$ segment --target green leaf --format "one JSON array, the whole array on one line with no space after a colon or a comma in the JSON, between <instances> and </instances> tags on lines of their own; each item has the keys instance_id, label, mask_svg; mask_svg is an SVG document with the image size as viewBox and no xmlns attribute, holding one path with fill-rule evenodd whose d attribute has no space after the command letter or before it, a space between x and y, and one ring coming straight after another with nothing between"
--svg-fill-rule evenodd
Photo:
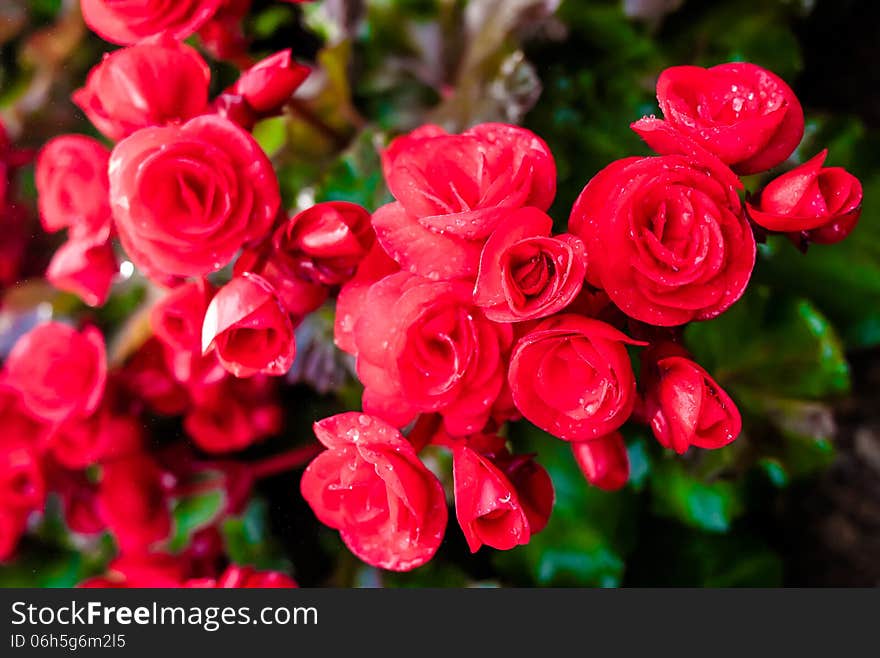
<instances>
[{"instance_id":1,"label":"green leaf","mask_svg":"<svg viewBox=\"0 0 880 658\"><path fill-rule=\"evenodd\" d=\"M783 584L783 564L781 558L758 537L739 531L724 535L707 533L677 524L654 520L645 528L637 551L632 557L628 566L626 585L659 587L775 587Z\"/></svg>"},{"instance_id":2,"label":"green leaf","mask_svg":"<svg viewBox=\"0 0 880 658\"><path fill-rule=\"evenodd\" d=\"M284 116L270 118L259 122L254 126L253 133L254 138L269 158L275 155L279 150L283 148L287 140L287 122L288 118Z\"/></svg>"},{"instance_id":3,"label":"green leaf","mask_svg":"<svg viewBox=\"0 0 880 658\"><path fill-rule=\"evenodd\" d=\"M685 334L687 344L696 358L738 402L760 404L766 398L814 399L846 393L850 387L849 367L845 358L842 345L832 326L811 302L805 299L773 295L767 287L752 285L744 297L727 312L715 320L689 325Z\"/></svg>"},{"instance_id":4,"label":"green leaf","mask_svg":"<svg viewBox=\"0 0 880 658\"><path fill-rule=\"evenodd\" d=\"M380 138L373 130L365 130L357 138L341 155L327 171L316 192L315 199L319 201L341 200L360 204L370 210L374 210L379 206L391 200L384 183L380 159L377 148Z\"/></svg>"},{"instance_id":5,"label":"green leaf","mask_svg":"<svg viewBox=\"0 0 880 658\"><path fill-rule=\"evenodd\" d=\"M189 543L193 534L202 528L210 524L219 514L225 502L225 497L221 491L215 490L205 493L178 499L173 506L174 531L168 547L173 553L183 550Z\"/></svg>"},{"instance_id":6,"label":"green leaf","mask_svg":"<svg viewBox=\"0 0 880 658\"><path fill-rule=\"evenodd\" d=\"M240 516L227 518L221 525L221 529L227 554L232 562L236 564L252 566L261 569L289 571L291 566L275 539L271 534L268 521L268 507L264 498L253 498Z\"/></svg>"},{"instance_id":7,"label":"green leaf","mask_svg":"<svg viewBox=\"0 0 880 658\"><path fill-rule=\"evenodd\" d=\"M669 458L656 466L650 482L653 510L660 515L675 519L685 524L711 532L723 533L728 531L734 519L744 511L741 491L734 483L724 480L706 481L688 472L678 458Z\"/></svg>"}]
</instances>

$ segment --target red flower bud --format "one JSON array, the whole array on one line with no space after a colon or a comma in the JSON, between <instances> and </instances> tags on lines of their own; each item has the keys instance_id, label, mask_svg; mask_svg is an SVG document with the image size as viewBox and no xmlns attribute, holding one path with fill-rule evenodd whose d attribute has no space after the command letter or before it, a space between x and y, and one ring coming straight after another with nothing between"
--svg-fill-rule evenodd
<instances>
[{"instance_id":1,"label":"red flower bud","mask_svg":"<svg viewBox=\"0 0 880 658\"><path fill-rule=\"evenodd\" d=\"M277 259L279 268L305 280L330 286L343 283L350 278L373 244L374 236L370 223L370 213L358 204L340 201L332 201L317 204L293 217L277 229L273 237L273 251L270 258Z\"/></svg>"},{"instance_id":2,"label":"red flower bud","mask_svg":"<svg viewBox=\"0 0 880 658\"><path fill-rule=\"evenodd\" d=\"M759 225L769 230L795 234L805 232L808 240L822 244L830 244L844 239L854 228L861 213L862 189L860 181L841 167L822 167L828 152L824 150L815 157L773 180L763 189L756 204L747 203L748 215Z\"/></svg>"},{"instance_id":3,"label":"red flower bud","mask_svg":"<svg viewBox=\"0 0 880 658\"><path fill-rule=\"evenodd\" d=\"M242 73L239 79L229 90L232 94L240 95L257 114L262 116L271 115L279 112L281 108L310 73L309 67L301 65L292 59L290 49L286 49L264 59Z\"/></svg>"},{"instance_id":4,"label":"red flower bud","mask_svg":"<svg viewBox=\"0 0 880 658\"><path fill-rule=\"evenodd\" d=\"M704 369L685 356L686 352L675 344L665 343L647 350L642 356L642 383L644 390L643 414L657 439L664 446L682 454L692 445L706 449L721 448L736 439L741 430L741 417L735 404Z\"/></svg>"},{"instance_id":5,"label":"red flower bud","mask_svg":"<svg viewBox=\"0 0 880 658\"><path fill-rule=\"evenodd\" d=\"M260 277L252 274L247 274L233 278L215 295L207 309L202 330L202 352L214 349L222 365L236 377L249 377L259 373L282 375L290 368L295 356L295 343L292 323L271 285Z\"/></svg>"},{"instance_id":6,"label":"red flower bud","mask_svg":"<svg viewBox=\"0 0 880 658\"><path fill-rule=\"evenodd\" d=\"M443 538L448 514L442 485L418 458L412 446L397 430L380 419L350 411L325 419L314 424L316 436L328 449L313 460L303 474L301 482L302 494L318 518L325 524L340 531L341 538L353 553L372 566L398 571L408 571L424 564L435 554Z\"/></svg>"},{"instance_id":7,"label":"red flower bud","mask_svg":"<svg viewBox=\"0 0 880 658\"><path fill-rule=\"evenodd\" d=\"M530 525L524 509L520 502L515 488L501 470L485 457L463 444L458 444L453 451L453 470L456 512L457 519L464 533L471 552L475 552L484 544L500 550L508 550L518 545L528 544L531 536Z\"/></svg>"},{"instance_id":8,"label":"red flower bud","mask_svg":"<svg viewBox=\"0 0 880 658\"><path fill-rule=\"evenodd\" d=\"M627 482L630 472L630 467L626 447L622 435L618 432L613 432L597 438L584 441L573 442L571 446L575 459L585 478L593 486L608 491L615 491L621 489Z\"/></svg>"}]
</instances>

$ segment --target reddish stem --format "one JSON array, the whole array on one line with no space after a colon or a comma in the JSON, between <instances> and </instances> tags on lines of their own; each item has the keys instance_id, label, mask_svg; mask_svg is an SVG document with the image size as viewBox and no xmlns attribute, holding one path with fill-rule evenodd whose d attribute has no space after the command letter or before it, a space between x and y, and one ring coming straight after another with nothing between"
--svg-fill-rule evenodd
<instances>
[{"instance_id":1,"label":"reddish stem","mask_svg":"<svg viewBox=\"0 0 880 658\"><path fill-rule=\"evenodd\" d=\"M286 452L263 459L248 465L249 472L255 480L276 475L283 472L301 467L322 451L321 445L313 444L292 449Z\"/></svg>"}]
</instances>

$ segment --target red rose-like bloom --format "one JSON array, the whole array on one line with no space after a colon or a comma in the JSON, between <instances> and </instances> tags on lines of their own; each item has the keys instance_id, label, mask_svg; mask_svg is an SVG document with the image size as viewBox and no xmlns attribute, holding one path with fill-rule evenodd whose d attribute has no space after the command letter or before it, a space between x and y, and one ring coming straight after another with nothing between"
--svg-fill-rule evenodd
<instances>
[{"instance_id":1,"label":"red rose-like bloom","mask_svg":"<svg viewBox=\"0 0 880 658\"><path fill-rule=\"evenodd\" d=\"M332 201L317 204L295 216L276 230L273 239L273 258L280 261L280 267L307 280L330 286L342 283L349 279L374 243L374 236L370 223L370 213L358 204L339 201Z\"/></svg>"},{"instance_id":2,"label":"red rose-like bloom","mask_svg":"<svg viewBox=\"0 0 880 658\"><path fill-rule=\"evenodd\" d=\"M282 375L288 371L295 357L295 342L292 323L271 285L256 275L246 274L234 278L221 289L212 300L206 312L202 329L202 343L203 353L214 348L222 366L237 377L248 377L259 373Z\"/></svg>"},{"instance_id":3,"label":"red rose-like bloom","mask_svg":"<svg viewBox=\"0 0 880 658\"><path fill-rule=\"evenodd\" d=\"M340 531L341 538L354 554L371 565L395 571L408 571L424 564L435 554L443 538L448 514L442 485L418 458L412 446L397 430L378 418L350 411L314 423L315 434L328 449L313 460L302 475L301 488L303 496L321 522Z\"/></svg>"},{"instance_id":4,"label":"red rose-like bloom","mask_svg":"<svg viewBox=\"0 0 880 658\"><path fill-rule=\"evenodd\" d=\"M132 44L143 38L167 32L176 39L182 40L188 37L213 16L224 0L81 0L81 8L84 20L88 27L106 40L121 45Z\"/></svg>"},{"instance_id":5,"label":"red rose-like bloom","mask_svg":"<svg viewBox=\"0 0 880 658\"><path fill-rule=\"evenodd\" d=\"M277 112L310 73L309 67L301 65L292 59L290 49L286 49L262 60L241 74L237 82L230 88L229 92L242 97L257 115L265 115Z\"/></svg>"},{"instance_id":6,"label":"red rose-like bloom","mask_svg":"<svg viewBox=\"0 0 880 658\"><path fill-rule=\"evenodd\" d=\"M804 117L800 103L788 85L776 75L754 64L738 62L719 65L708 69L692 66L671 67L662 72L657 83L657 97L665 119L683 134L699 143L740 174L751 174L770 169L784 161L801 141L804 129Z\"/></svg>"},{"instance_id":7,"label":"red rose-like bloom","mask_svg":"<svg viewBox=\"0 0 880 658\"><path fill-rule=\"evenodd\" d=\"M488 123L479 125L459 135L450 135L433 126L422 128L415 134L399 138L390 145L382 160L387 186L398 202L379 208L373 216L373 225L379 241L388 253L405 269L431 279L473 278L476 274L483 242L512 210L528 206L546 210L555 196L556 171L552 155L544 142L528 130L503 124Z\"/></svg>"},{"instance_id":8,"label":"red rose-like bloom","mask_svg":"<svg viewBox=\"0 0 880 658\"><path fill-rule=\"evenodd\" d=\"M523 416L542 429L564 440L577 441L596 438L619 428L628 418L635 404L635 380L625 344L640 344L603 322L571 314L563 314L543 321L520 339L513 350L508 377L515 404Z\"/></svg>"},{"instance_id":9,"label":"red rose-like bloom","mask_svg":"<svg viewBox=\"0 0 880 658\"><path fill-rule=\"evenodd\" d=\"M278 183L270 162L252 137L232 122L217 116L210 115L195 118L181 126L149 127L138 131L118 144L110 157L110 192L114 218L123 245L134 262L152 276L199 276L222 268L246 242L261 238L270 229L280 202Z\"/></svg>"},{"instance_id":10,"label":"red rose-like bloom","mask_svg":"<svg viewBox=\"0 0 880 658\"><path fill-rule=\"evenodd\" d=\"M508 550L518 545L527 544L531 536L529 521L517 495L515 488L501 470L488 459L461 443L453 452L453 470L456 512L457 519L464 533L471 552L475 552L484 544L500 550Z\"/></svg>"},{"instance_id":11,"label":"red rose-like bloom","mask_svg":"<svg viewBox=\"0 0 880 658\"><path fill-rule=\"evenodd\" d=\"M583 242L575 236L567 234L550 238L552 219L543 212L533 208L526 208L510 214L505 220L503 227L493 233L483 248L474 295L474 302L483 308L488 318L497 322L513 322L546 317L564 308L575 298L581 289L586 269L585 250Z\"/></svg>"},{"instance_id":12,"label":"red rose-like bloom","mask_svg":"<svg viewBox=\"0 0 880 658\"><path fill-rule=\"evenodd\" d=\"M368 289L363 303L348 307L338 303L337 312L343 316L358 314L353 331L358 374L365 387L363 401L364 409L402 427L420 411L442 413L447 430L456 436L481 430L490 416L492 407L502 390L507 356L512 340L511 325L492 323L471 303L471 285L458 281L435 282L400 272L386 277Z\"/></svg>"},{"instance_id":13,"label":"red rose-like bloom","mask_svg":"<svg viewBox=\"0 0 880 658\"><path fill-rule=\"evenodd\" d=\"M736 177L714 157L695 154L623 159L613 163L598 173L586 186L573 207L569 225L571 231L583 239L587 248L587 278L592 284L605 290L612 301L627 315L650 324L668 326L715 317L740 298L748 282L755 262L756 248L751 229L743 214L737 191L741 185Z\"/></svg>"},{"instance_id":14,"label":"red rose-like bloom","mask_svg":"<svg viewBox=\"0 0 880 658\"><path fill-rule=\"evenodd\" d=\"M118 267L111 242L101 237L97 240L83 237L70 239L55 252L45 274L47 280L55 287L75 294L90 306L102 306L109 295L113 280L118 271Z\"/></svg>"},{"instance_id":15,"label":"red rose-like bloom","mask_svg":"<svg viewBox=\"0 0 880 658\"><path fill-rule=\"evenodd\" d=\"M89 327L80 332L69 326L56 322L49 322L40 325L20 338L11 351L6 364L10 383L21 392L24 404L34 414L49 421L62 421L72 417L88 415L96 409L103 396L107 375L106 353L103 336L97 328Z\"/></svg>"},{"instance_id":16,"label":"red rose-like bloom","mask_svg":"<svg viewBox=\"0 0 880 658\"><path fill-rule=\"evenodd\" d=\"M824 150L813 158L770 182L763 190L756 204L747 203L748 215L759 225L772 231L792 233L806 232L810 241L825 244L835 243L845 238L855 226L860 215L863 192L861 181L841 167L822 167L828 152Z\"/></svg>"},{"instance_id":17,"label":"red rose-like bloom","mask_svg":"<svg viewBox=\"0 0 880 658\"><path fill-rule=\"evenodd\" d=\"M658 441L664 446L682 454L692 445L706 449L721 448L736 439L741 430L741 417L735 404L704 369L687 357L683 349L671 343L666 343L645 352L642 356L642 385L644 389L643 413Z\"/></svg>"},{"instance_id":18,"label":"red rose-like bloom","mask_svg":"<svg viewBox=\"0 0 880 658\"><path fill-rule=\"evenodd\" d=\"M280 572L272 571L258 571L250 567L243 567L231 564L218 578L192 579L186 583L186 587L209 588L298 588L297 583L290 577Z\"/></svg>"},{"instance_id":19,"label":"red rose-like bloom","mask_svg":"<svg viewBox=\"0 0 880 658\"><path fill-rule=\"evenodd\" d=\"M197 51L166 34L145 40L133 46L113 51L91 70L84 87L75 91L70 98L102 133L112 140L121 140L141 128L189 119L201 113L207 105L210 70Z\"/></svg>"},{"instance_id":20,"label":"red rose-like bloom","mask_svg":"<svg viewBox=\"0 0 880 658\"><path fill-rule=\"evenodd\" d=\"M621 489L627 482L630 472L630 466L626 447L622 435L618 432L613 432L598 438L584 441L578 441L571 444L573 454L578 465L587 481L593 486L608 491L615 491Z\"/></svg>"},{"instance_id":21,"label":"red rose-like bloom","mask_svg":"<svg viewBox=\"0 0 880 658\"><path fill-rule=\"evenodd\" d=\"M171 530L171 517L162 484L162 472L157 464L147 454L137 454L104 463L98 498L98 504L101 515L123 552L132 553L146 553L151 545L167 537Z\"/></svg>"},{"instance_id":22,"label":"red rose-like bloom","mask_svg":"<svg viewBox=\"0 0 880 658\"><path fill-rule=\"evenodd\" d=\"M98 141L82 135L63 135L49 141L41 150L36 163L35 179L41 221L45 230L51 233L68 227L75 236L95 239L108 237L111 218L109 201L108 166L109 151Z\"/></svg>"}]
</instances>

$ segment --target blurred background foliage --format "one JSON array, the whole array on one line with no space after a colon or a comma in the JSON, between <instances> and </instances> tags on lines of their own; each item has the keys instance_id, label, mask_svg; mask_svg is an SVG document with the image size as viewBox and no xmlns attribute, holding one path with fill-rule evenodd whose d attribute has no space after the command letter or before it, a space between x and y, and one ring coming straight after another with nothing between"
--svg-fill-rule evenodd
<instances>
[{"instance_id":1,"label":"blurred background foliage","mask_svg":"<svg viewBox=\"0 0 880 658\"><path fill-rule=\"evenodd\" d=\"M721 451L666 455L644 428L626 429L633 477L624 491L611 494L588 488L565 445L524 422L509 428L516 451L535 451L553 477L558 499L550 525L527 546L503 553L484 550L471 557L453 520L436 560L411 574L388 574L362 565L345 550L335 534L317 523L297 493L298 474L269 479L243 515L222 525L227 549L236 561L266 567L290 567L302 585L370 586L873 585L880 581L880 247L880 3L868 0L325 0L301 6L256 0L244 26L256 55L287 48L316 68L287 115L258 124L255 135L276 164L285 202L292 210L320 200L346 199L373 209L387 200L376 151L394 135L431 121L454 131L487 120L523 123L549 142L559 168L559 191L552 213L562 228L574 198L593 174L614 159L648 151L628 126L641 116L658 112L653 94L655 77L665 66L747 60L765 66L790 81L808 114L805 139L784 169L829 147L829 164L845 166L863 180L866 201L860 225L849 239L835 246L814 245L805 256L782 238L762 243L753 283L744 299L717 320L690 326L685 334L689 348L739 404L746 420L743 438ZM35 147L62 131L96 134L68 99L109 46L83 28L75 0L8 0L0 5L0 113L20 145ZM288 429L264 450L304 440L314 419L357 404L358 390L342 357L330 347L332 315L319 314L298 332L301 357L290 378ZM68 532L51 506L17 563L0 568L1 585L68 585L102 569L111 550L105 538L85 544ZM49 302L60 313L86 313L73 301L31 281L8 292L0 311L0 348ZM136 276L118 289L96 318L122 342L143 340L126 319L151 298ZM176 505L177 541L181 545L215 514L222 501L196 498ZM38 276L45 263L48 238L36 235L29 252L30 274ZM234 68L215 61L213 89L219 91L235 78ZM430 453L428 463L443 464L447 454ZM745 185L753 193L763 182L754 176ZM23 185L33 203L33 184L26 176Z\"/></svg>"}]
</instances>

